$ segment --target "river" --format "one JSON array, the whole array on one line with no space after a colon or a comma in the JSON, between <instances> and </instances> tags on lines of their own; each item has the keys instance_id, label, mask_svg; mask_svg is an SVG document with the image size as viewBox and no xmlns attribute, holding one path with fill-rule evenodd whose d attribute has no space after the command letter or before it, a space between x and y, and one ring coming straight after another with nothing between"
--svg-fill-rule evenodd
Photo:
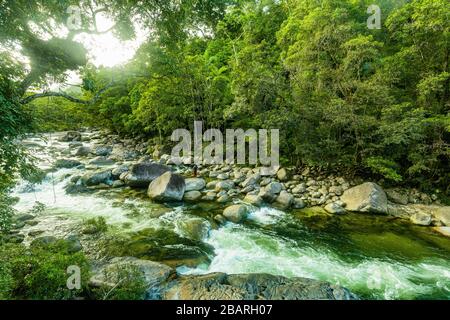
<instances>
[{"instance_id":1,"label":"river","mask_svg":"<svg viewBox=\"0 0 450 320\"><path fill-rule=\"evenodd\" d=\"M12 194L20 199L16 206L17 211L26 212L35 206L37 201L44 205L37 218L38 224L24 227L21 232L26 235L25 244L33 239L29 234L50 235L62 237L73 232L82 221L94 217L104 217L110 228L108 232L110 237L133 239L135 245L138 237L139 246L130 245L127 254L165 261L164 253L170 254L170 261L177 260L178 251L186 264L176 263L177 271L182 274L202 274L219 271L231 274L242 273L267 273L292 277L297 276L323 280L346 287L364 299L450 299L450 239L434 233L431 229L417 226L388 217L351 214L342 216L330 215L317 208L284 212L273 208L254 209L244 224L227 223L221 226L215 225L213 217L223 209L222 205L211 203L185 204L157 204L146 198L145 191L123 188L99 190L88 194L67 195L64 188L72 176L83 174L86 168L59 169L48 175L41 184L32 186L23 181L19 182ZM25 141L42 169L49 169L58 157L68 157L69 144L58 141L59 134L30 138ZM199 239L184 240L191 237L183 228L184 222L202 219L204 230ZM155 252L155 248L148 245L147 239L154 241L157 230L164 230L170 237L167 243L159 236L159 244L168 250ZM203 250L208 259L184 259L191 256L189 246L195 246L195 250ZM153 254L142 254L150 248ZM89 159L77 159L86 164ZM84 142L88 147L91 142ZM152 230L151 237L147 230Z\"/></svg>"}]
</instances>

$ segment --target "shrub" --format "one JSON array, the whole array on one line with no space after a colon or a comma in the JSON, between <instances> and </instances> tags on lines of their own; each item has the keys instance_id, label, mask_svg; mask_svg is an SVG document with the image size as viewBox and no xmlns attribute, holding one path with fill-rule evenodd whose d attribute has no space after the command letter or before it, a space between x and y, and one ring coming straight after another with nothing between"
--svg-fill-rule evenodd
<instances>
[{"instance_id":1,"label":"shrub","mask_svg":"<svg viewBox=\"0 0 450 320\"><path fill-rule=\"evenodd\" d=\"M73 299L85 294L90 274L90 270L87 258L81 252L71 253L66 244L61 243L57 243L53 245L32 247L28 248L20 244L4 244L0 246L0 299L35 299L42 300ZM69 266L79 266L81 273L81 290L70 290L67 286L67 281L70 275L66 273Z\"/></svg>"},{"instance_id":2,"label":"shrub","mask_svg":"<svg viewBox=\"0 0 450 320\"><path fill-rule=\"evenodd\" d=\"M104 217L99 217L95 218L92 218L85 221L84 222L82 228L82 233L85 234L97 234L106 232L108 228L106 221Z\"/></svg>"}]
</instances>

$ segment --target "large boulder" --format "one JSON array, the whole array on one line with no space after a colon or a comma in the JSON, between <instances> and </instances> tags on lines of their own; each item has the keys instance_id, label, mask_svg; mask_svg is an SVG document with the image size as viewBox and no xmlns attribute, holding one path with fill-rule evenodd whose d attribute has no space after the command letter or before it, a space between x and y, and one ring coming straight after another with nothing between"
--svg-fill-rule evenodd
<instances>
[{"instance_id":1,"label":"large boulder","mask_svg":"<svg viewBox=\"0 0 450 320\"><path fill-rule=\"evenodd\" d=\"M81 181L83 185L90 187L91 186L96 186L100 184L111 184L112 182L112 174L111 170L101 170L103 171L98 171L86 173L85 175L81 177Z\"/></svg>"},{"instance_id":2,"label":"large boulder","mask_svg":"<svg viewBox=\"0 0 450 320\"><path fill-rule=\"evenodd\" d=\"M164 165L153 163L145 162L135 164L131 167L129 172L124 176L124 181L127 185L131 187L142 188L148 187L151 182L165 173L171 171L170 167Z\"/></svg>"},{"instance_id":3,"label":"large boulder","mask_svg":"<svg viewBox=\"0 0 450 320\"><path fill-rule=\"evenodd\" d=\"M440 207L435 210L433 214L436 219L446 226L450 226L450 206L446 206L444 207Z\"/></svg>"},{"instance_id":4,"label":"large boulder","mask_svg":"<svg viewBox=\"0 0 450 320\"><path fill-rule=\"evenodd\" d=\"M185 178L186 188L186 192L193 191L200 191L206 187L206 182L204 179L200 178L187 178L186 180Z\"/></svg>"},{"instance_id":5,"label":"large boulder","mask_svg":"<svg viewBox=\"0 0 450 320\"><path fill-rule=\"evenodd\" d=\"M146 260L142 260L131 257L117 257L119 258L114 258L107 264L98 269L96 273L90 278L90 285L94 287L105 287L113 289L128 277L132 276L137 271L142 275L149 289L157 287L162 283L167 280L170 275L175 272L172 268L166 265Z\"/></svg>"},{"instance_id":6,"label":"large boulder","mask_svg":"<svg viewBox=\"0 0 450 320\"><path fill-rule=\"evenodd\" d=\"M280 276L265 274L243 274L229 275L222 273L215 273L211 274L196 276L183 276L176 279L169 284L163 291L163 298L166 300L356 300L358 297L345 288L325 282L321 281L303 278L287 278Z\"/></svg>"},{"instance_id":7,"label":"large boulder","mask_svg":"<svg viewBox=\"0 0 450 320\"><path fill-rule=\"evenodd\" d=\"M148 196L152 199L158 201L178 201L182 200L185 192L185 182L183 177L177 174L170 172L166 172L151 182L148 188Z\"/></svg>"},{"instance_id":8,"label":"large boulder","mask_svg":"<svg viewBox=\"0 0 450 320\"><path fill-rule=\"evenodd\" d=\"M386 214L388 210L387 196L381 187L374 183L368 182L363 184L356 186L345 191L341 198L341 199L346 205L346 209L349 211L356 212L373 213Z\"/></svg>"},{"instance_id":9,"label":"large boulder","mask_svg":"<svg viewBox=\"0 0 450 320\"><path fill-rule=\"evenodd\" d=\"M231 206L226 208L223 212L223 216L227 218L230 222L238 223L245 219L248 213L248 208L244 205L233 205Z\"/></svg>"}]
</instances>

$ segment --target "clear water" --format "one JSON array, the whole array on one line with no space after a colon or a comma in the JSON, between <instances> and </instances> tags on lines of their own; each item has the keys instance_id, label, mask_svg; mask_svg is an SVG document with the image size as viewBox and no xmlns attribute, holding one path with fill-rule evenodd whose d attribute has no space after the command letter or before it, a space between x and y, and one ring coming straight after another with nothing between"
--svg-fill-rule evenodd
<instances>
[{"instance_id":1,"label":"clear water","mask_svg":"<svg viewBox=\"0 0 450 320\"><path fill-rule=\"evenodd\" d=\"M114 190L100 191L94 194L70 196L65 193L64 187L71 175L83 173L77 169L62 169L48 176L42 184L31 189L23 182L18 184L13 194L21 199L15 207L22 212L26 212L38 201L46 205L46 209L39 215L39 225L25 227L24 233L35 230L43 231L43 235L65 235L83 219L101 216L113 227L114 232L128 234L151 228L171 229L182 237L189 237L180 226L186 220L202 218L211 229L202 241L213 248L211 263L194 266L178 266L178 272L185 274L202 274L212 272L241 273L267 273L292 277L296 276L324 280L344 286L366 299L450 299L450 239L437 234L428 228L419 227L387 217L352 214L344 216L331 216L319 209L312 209L284 212L270 208L255 209L243 225L229 223L219 228L214 225L213 217L223 209L219 205L203 203L193 205L177 204L171 206L152 203L143 193L129 190ZM40 167L45 168L69 148L67 144L55 142L56 135L44 141L38 138L31 141L43 147L35 152L36 157L41 160Z\"/></svg>"}]
</instances>

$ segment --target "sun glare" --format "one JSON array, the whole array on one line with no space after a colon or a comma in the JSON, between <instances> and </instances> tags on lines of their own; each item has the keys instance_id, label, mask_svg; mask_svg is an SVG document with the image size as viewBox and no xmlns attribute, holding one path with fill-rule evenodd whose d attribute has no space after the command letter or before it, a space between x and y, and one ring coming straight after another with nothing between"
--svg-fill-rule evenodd
<instances>
[{"instance_id":1,"label":"sun glare","mask_svg":"<svg viewBox=\"0 0 450 320\"><path fill-rule=\"evenodd\" d=\"M74 40L81 42L88 51L90 62L96 66L112 67L117 65L124 64L132 58L139 47L144 41L146 37L146 33L139 25L135 24L136 35L135 39L128 41L121 41L115 37L112 31L102 34L88 34L84 33L77 36ZM97 24L99 31L104 31L109 29L113 26L113 21L100 14L97 17Z\"/></svg>"}]
</instances>

